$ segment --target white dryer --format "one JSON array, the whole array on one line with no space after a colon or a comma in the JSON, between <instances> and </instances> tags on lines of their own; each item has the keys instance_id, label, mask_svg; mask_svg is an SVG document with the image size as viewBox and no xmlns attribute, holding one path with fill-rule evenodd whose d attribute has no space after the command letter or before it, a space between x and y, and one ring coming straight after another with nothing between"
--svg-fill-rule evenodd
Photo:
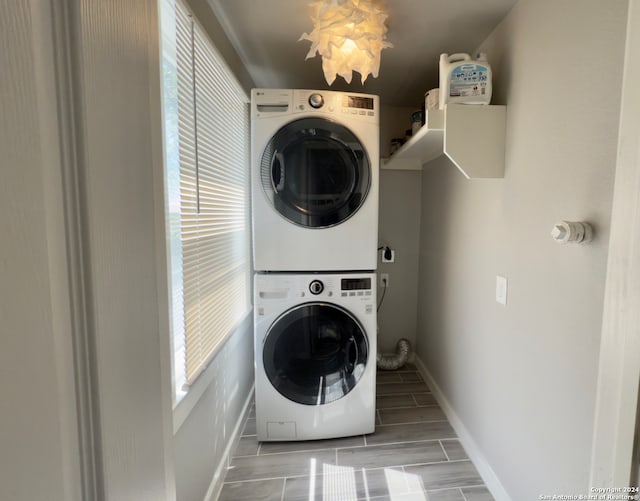
<instances>
[{"instance_id":1,"label":"white dryer","mask_svg":"<svg viewBox=\"0 0 640 501\"><path fill-rule=\"evenodd\" d=\"M253 89L251 103L252 218L253 224L254 268L258 271L323 271L374 270L377 264L379 148L379 98L372 95L315 90Z\"/></svg>"},{"instance_id":2,"label":"white dryer","mask_svg":"<svg viewBox=\"0 0 640 501\"><path fill-rule=\"evenodd\" d=\"M282 441L322 439L372 433L375 427L376 317L375 273L325 274L277 274L256 274L254 279L255 361L255 393L257 436L259 441Z\"/></svg>"}]
</instances>

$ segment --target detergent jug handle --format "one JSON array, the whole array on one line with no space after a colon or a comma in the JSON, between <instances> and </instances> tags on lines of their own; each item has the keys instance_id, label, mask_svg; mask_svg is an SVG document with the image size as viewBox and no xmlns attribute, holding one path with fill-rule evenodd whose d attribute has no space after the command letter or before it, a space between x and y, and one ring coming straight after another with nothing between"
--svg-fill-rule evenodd
<instances>
[{"instance_id":1,"label":"detergent jug handle","mask_svg":"<svg viewBox=\"0 0 640 501\"><path fill-rule=\"evenodd\" d=\"M454 53L456 54L449 55L447 59L449 63L450 62L463 61L467 61L471 59L469 55L465 53Z\"/></svg>"}]
</instances>

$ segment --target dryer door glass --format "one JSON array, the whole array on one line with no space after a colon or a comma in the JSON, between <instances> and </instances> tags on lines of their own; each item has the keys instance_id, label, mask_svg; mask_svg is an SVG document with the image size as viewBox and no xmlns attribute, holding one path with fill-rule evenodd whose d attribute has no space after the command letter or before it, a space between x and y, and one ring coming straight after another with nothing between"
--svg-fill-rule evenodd
<instances>
[{"instance_id":1,"label":"dryer door glass","mask_svg":"<svg viewBox=\"0 0 640 501\"><path fill-rule=\"evenodd\" d=\"M368 345L365 333L360 323L346 310L336 305L325 303L306 303L284 313L273 324L267 333L263 349L263 362L267 377L276 390L289 400L306 405L321 405L340 399L351 391L357 384L364 372L368 357Z\"/></svg>"},{"instance_id":2,"label":"dryer door glass","mask_svg":"<svg viewBox=\"0 0 640 501\"><path fill-rule=\"evenodd\" d=\"M358 138L346 127L326 119L318 118L304 118L285 125L274 135L264 150L261 161L261 179L264 191L276 210L291 222L308 228L323 228L339 224L353 215L363 203L367 195L371 181L370 164L366 151Z\"/></svg>"}]
</instances>

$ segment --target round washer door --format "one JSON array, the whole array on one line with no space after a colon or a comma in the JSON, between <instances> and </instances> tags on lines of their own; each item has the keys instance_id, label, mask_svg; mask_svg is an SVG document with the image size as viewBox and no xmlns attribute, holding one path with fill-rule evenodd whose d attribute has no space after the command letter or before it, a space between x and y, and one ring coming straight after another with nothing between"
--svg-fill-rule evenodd
<instances>
[{"instance_id":1,"label":"round washer door","mask_svg":"<svg viewBox=\"0 0 640 501\"><path fill-rule=\"evenodd\" d=\"M263 348L263 362L267 377L275 389L289 400L306 405L322 405L338 400L350 392L357 384L364 372L368 357L368 344L365 332L360 323L346 310L334 304L316 302L302 304L282 314L271 326L267 333Z\"/></svg>"},{"instance_id":2,"label":"round washer door","mask_svg":"<svg viewBox=\"0 0 640 501\"><path fill-rule=\"evenodd\" d=\"M345 126L324 118L304 118L286 124L274 134L264 150L261 161L261 179L266 196L281 215L294 224L310 228L324 228L342 223L357 212L366 199L371 180L370 162L364 147L356 136Z\"/></svg>"}]
</instances>

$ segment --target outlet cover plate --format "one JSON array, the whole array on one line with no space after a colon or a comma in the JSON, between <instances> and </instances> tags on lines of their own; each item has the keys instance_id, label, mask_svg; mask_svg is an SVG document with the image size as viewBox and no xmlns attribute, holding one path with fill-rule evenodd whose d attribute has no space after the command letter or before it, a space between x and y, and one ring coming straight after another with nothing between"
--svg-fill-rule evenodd
<instances>
[{"instance_id":1,"label":"outlet cover plate","mask_svg":"<svg viewBox=\"0 0 640 501\"><path fill-rule=\"evenodd\" d=\"M499 275L496 275L496 302L503 305L507 305L507 278Z\"/></svg>"}]
</instances>

